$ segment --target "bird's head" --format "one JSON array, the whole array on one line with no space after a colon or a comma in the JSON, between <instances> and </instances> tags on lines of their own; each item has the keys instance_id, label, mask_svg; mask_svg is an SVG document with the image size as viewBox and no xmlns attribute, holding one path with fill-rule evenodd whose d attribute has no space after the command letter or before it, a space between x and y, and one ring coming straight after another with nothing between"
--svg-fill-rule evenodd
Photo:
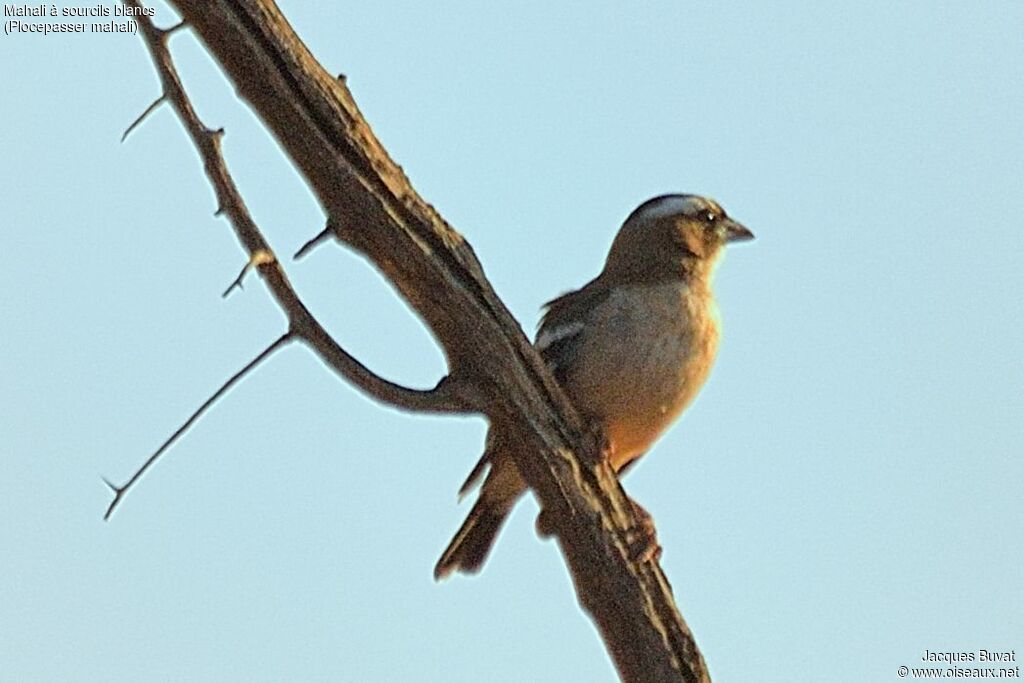
<instances>
[{"instance_id":1,"label":"bird's head","mask_svg":"<svg viewBox=\"0 0 1024 683\"><path fill-rule=\"evenodd\" d=\"M605 267L605 273L628 280L651 280L668 279L688 273L710 273L727 243L753 239L753 233L743 225L728 216L719 204L712 199L690 194L668 194L649 199L633 211L626 220L615 239L609 253Z\"/></svg>"}]
</instances>

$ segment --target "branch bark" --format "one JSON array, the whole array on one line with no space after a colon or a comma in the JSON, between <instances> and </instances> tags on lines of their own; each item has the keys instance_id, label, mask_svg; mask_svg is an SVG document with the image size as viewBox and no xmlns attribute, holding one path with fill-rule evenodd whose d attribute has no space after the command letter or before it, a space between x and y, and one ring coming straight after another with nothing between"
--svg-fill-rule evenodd
<instances>
[{"instance_id":1,"label":"branch bark","mask_svg":"<svg viewBox=\"0 0 1024 683\"><path fill-rule=\"evenodd\" d=\"M327 215L333 235L371 260L418 312L443 347L450 373L435 389L422 392L394 385L373 374L336 344L295 295L282 268L249 214L227 171L220 149L220 132L207 129L197 118L177 77L166 46L167 33L153 28L144 17L137 18L160 74L166 100L177 110L199 151L218 198L219 210L228 216L250 260L289 317L289 332L313 347L330 366L375 398L412 410L449 412L480 411L527 446L518 467L545 509L545 519L559 540L581 603L594 619L624 682L710 681L704 661L674 602L670 586L657 563L633 560L630 546L639 525L613 471L602 461L600 439L582 423L515 320L494 292L469 244L419 195L370 130L342 79L335 79L319 65L271 0L171 0L305 177Z\"/></svg>"}]
</instances>

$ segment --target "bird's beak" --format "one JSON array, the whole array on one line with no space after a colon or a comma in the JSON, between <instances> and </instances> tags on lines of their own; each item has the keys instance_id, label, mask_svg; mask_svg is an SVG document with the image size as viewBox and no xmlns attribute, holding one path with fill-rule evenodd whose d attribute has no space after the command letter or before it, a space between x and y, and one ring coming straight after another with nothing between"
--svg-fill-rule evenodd
<instances>
[{"instance_id":1,"label":"bird's beak","mask_svg":"<svg viewBox=\"0 0 1024 683\"><path fill-rule=\"evenodd\" d=\"M726 234L726 242L731 242L748 241L754 239L754 235L750 230L740 223L732 219L727 219L725 226Z\"/></svg>"}]
</instances>

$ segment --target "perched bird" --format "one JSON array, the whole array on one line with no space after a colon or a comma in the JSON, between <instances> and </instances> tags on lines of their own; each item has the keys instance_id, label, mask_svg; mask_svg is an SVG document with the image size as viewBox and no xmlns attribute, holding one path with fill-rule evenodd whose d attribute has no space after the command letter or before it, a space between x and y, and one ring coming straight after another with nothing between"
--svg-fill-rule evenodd
<instances>
[{"instance_id":1,"label":"perched bird","mask_svg":"<svg viewBox=\"0 0 1024 683\"><path fill-rule=\"evenodd\" d=\"M584 419L597 423L605 439L611 464L618 473L639 458L691 402L707 378L716 356L719 337L719 315L711 288L712 278L726 243L754 238L751 231L727 215L715 201L698 195L670 194L647 200L629 215L612 243L603 271L584 287L548 302L534 346ZM464 496L490 467L474 507L435 567L435 579L442 579L456 570L472 574L480 570L508 513L527 488L512 457L515 446L491 428L484 454L459 492Z\"/></svg>"}]
</instances>

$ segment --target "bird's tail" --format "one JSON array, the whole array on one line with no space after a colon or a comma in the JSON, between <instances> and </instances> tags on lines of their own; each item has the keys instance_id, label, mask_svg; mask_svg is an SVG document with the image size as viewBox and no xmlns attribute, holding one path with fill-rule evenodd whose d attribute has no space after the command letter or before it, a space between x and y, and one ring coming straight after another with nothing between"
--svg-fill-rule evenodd
<instances>
[{"instance_id":1,"label":"bird's tail","mask_svg":"<svg viewBox=\"0 0 1024 683\"><path fill-rule=\"evenodd\" d=\"M494 500L488 500L486 496L481 496L474 505L465 521L439 560L434 570L434 580L444 579L453 572L476 573L481 569L510 511L511 506L496 506Z\"/></svg>"}]
</instances>

